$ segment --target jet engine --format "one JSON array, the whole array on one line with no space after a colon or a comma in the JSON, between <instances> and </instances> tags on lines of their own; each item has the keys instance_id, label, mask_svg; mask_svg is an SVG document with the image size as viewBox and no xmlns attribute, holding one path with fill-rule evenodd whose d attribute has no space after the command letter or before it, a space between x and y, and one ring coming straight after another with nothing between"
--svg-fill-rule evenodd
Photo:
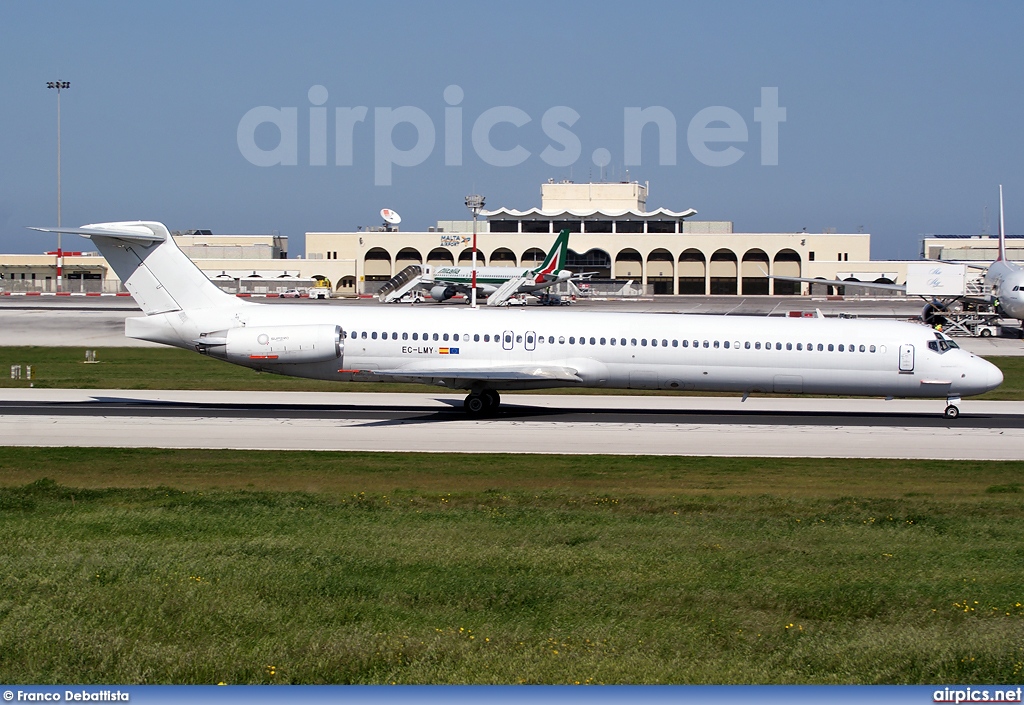
<instances>
[{"instance_id":1,"label":"jet engine","mask_svg":"<svg viewBox=\"0 0 1024 705\"><path fill-rule=\"evenodd\" d=\"M457 292L456 288L452 286L437 285L430 289L430 297L437 301L443 301L452 298Z\"/></svg>"},{"instance_id":2,"label":"jet engine","mask_svg":"<svg viewBox=\"0 0 1024 705\"><path fill-rule=\"evenodd\" d=\"M938 300L933 300L925 305L922 311L921 316L922 320L928 325L933 327L939 325L947 325L947 319L943 314L949 311L947 306Z\"/></svg>"},{"instance_id":3,"label":"jet engine","mask_svg":"<svg viewBox=\"0 0 1024 705\"><path fill-rule=\"evenodd\" d=\"M198 351L235 362L250 365L256 362L261 364L312 363L340 359L343 354L342 332L340 326L328 324L310 325L288 325L232 328L226 331L204 335L194 342Z\"/></svg>"}]
</instances>

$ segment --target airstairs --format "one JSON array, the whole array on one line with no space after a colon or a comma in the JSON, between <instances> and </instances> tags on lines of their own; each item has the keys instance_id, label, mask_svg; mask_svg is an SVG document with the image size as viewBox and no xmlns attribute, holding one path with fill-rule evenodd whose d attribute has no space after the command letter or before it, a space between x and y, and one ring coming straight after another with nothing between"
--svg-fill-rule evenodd
<instances>
[{"instance_id":1,"label":"airstairs","mask_svg":"<svg viewBox=\"0 0 1024 705\"><path fill-rule=\"evenodd\" d=\"M486 303L487 306L501 306L506 305L511 297L515 295L521 286L529 281L526 277L516 277L508 280L503 284L488 297Z\"/></svg>"},{"instance_id":2,"label":"airstairs","mask_svg":"<svg viewBox=\"0 0 1024 705\"><path fill-rule=\"evenodd\" d=\"M397 301L422 283L424 279L424 271L421 265L410 265L402 270L386 283L377 293L378 300L383 303L388 303Z\"/></svg>"}]
</instances>

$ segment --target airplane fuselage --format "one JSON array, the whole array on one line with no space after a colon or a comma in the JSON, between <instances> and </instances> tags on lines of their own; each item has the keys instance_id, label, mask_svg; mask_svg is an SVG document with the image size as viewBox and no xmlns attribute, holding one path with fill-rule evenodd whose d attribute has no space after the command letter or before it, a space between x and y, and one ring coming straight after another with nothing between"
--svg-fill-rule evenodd
<instances>
[{"instance_id":1,"label":"airplane fuselage","mask_svg":"<svg viewBox=\"0 0 1024 705\"><path fill-rule=\"evenodd\" d=\"M240 301L232 310L209 309L128 319L126 335L194 350L198 338L240 326L269 331L329 325L340 327L339 356L317 362L292 363L261 356L227 357L231 362L269 372L328 380L417 381L459 389L515 389L563 386L739 392L799 393L944 398L983 393L1002 382L1000 370L919 324L876 320L800 319L530 310L500 312L459 308L372 308L356 306L315 307L304 304L265 305ZM460 370L569 369L578 381L539 378L489 383L478 379L471 384L453 374Z\"/></svg>"},{"instance_id":2,"label":"airplane fuselage","mask_svg":"<svg viewBox=\"0 0 1024 705\"><path fill-rule=\"evenodd\" d=\"M492 293L508 280L523 278L528 280L517 289L521 293L530 293L551 287L553 285L568 280L573 274L565 269L548 275L538 276L531 268L511 267L478 267L476 271L477 290L486 295ZM435 284L450 285L467 292L473 283L472 268L461 266L457 267L443 266L432 269L431 276Z\"/></svg>"},{"instance_id":3,"label":"airplane fuselage","mask_svg":"<svg viewBox=\"0 0 1024 705\"><path fill-rule=\"evenodd\" d=\"M990 265L985 275L984 282L985 291L991 296L998 313L1004 317L1024 320L1024 267L1007 260L997 260Z\"/></svg>"}]
</instances>

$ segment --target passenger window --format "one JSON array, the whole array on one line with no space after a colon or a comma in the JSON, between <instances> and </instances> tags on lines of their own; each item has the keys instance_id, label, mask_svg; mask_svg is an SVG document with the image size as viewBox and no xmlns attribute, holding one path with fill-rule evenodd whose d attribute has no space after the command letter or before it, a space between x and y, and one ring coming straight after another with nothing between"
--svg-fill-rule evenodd
<instances>
[{"instance_id":1,"label":"passenger window","mask_svg":"<svg viewBox=\"0 0 1024 705\"><path fill-rule=\"evenodd\" d=\"M641 346L647 346L647 339L641 339Z\"/></svg>"},{"instance_id":2,"label":"passenger window","mask_svg":"<svg viewBox=\"0 0 1024 705\"><path fill-rule=\"evenodd\" d=\"M589 342L590 342L591 345L595 345L596 343L596 341L594 337L591 337Z\"/></svg>"},{"instance_id":3,"label":"passenger window","mask_svg":"<svg viewBox=\"0 0 1024 705\"><path fill-rule=\"evenodd\" d=\"M626 344L626 340L625 338L621 338L620 341L620 345L625 346Z\"/></svg>"},{"instance_id":4,"label":"passenger window","mask_svg":"<svg viewBox=\"0 0 1024 705\"><path fill-rule=\"evenodd\" d=\"M658 342L657 339L652 339L651 344L652 346L656 347L658 346Z\"/></svg>"},{"instance_id":5,"label":"passenger window","mask_svg":"<svg viewBox=\"0 0 1024 705\"><path fill-rule=\"evenodd\" d=\"M663 347L667 347L668 345L668 341L665 339L662 340L662 345Z\"/></svg>"},{"instance_id":6,"label":"passenger window","mask_svg":"<svg viewBox=\"0 0 1024 705\"><path fill-rule=\"evenodd\" d=\"M527 335L526 339L528 343L532 344L534 341L534 336L532 335Z\"/></svg>"},{"instance_id":7,"label":"passenger window","mask_svg":"<svg viewBox=\"0 0 1024 705\"><path fill-rule=\"evenodd\" d=\"M376 340L377 338L377 332L372 332L371 335L371 339ZM386 338L386 333L385 336Z\"/></svg>"},{"instance_id":8,"label":"passenger window","mask_svg":"<svg viewBox=\"0 0 1024 705\"><path fill-rule=\"evenodd\" d=\"M480 334L474 334L473 337L473 341L475 342L479 342L480 340Z\"/></svg>"},{"instance_id":9,"label":"passenger window","mask_svg":"<svg viewBox=\"0 0 1024 705\"><path fill-rule=\"evenodd\" d=\"M606 338L602 337L599 342L600 342L600 345L605 345L606 343Z\"/></svg>"},{"instance_id":10,"label":"passenger window","mask_svg":"<svg viewBox=\"0 0 1024 705\"><path fill-rule=\"evenodd\" d=\"M687 340L683 340L682 343L682 347L687 348L689 345L689 341Z\"/></svg>"},{"instance_id":11,"label":"passenger window","mask_svg":"<svg viewBox=\"0 0 1024 705\"><path fill-rule=\"evenodd\" d=\"M637 344L637 339L633 338L635 339L631 339L631 344L632 346L636 346Z\"/></svg>"},{"instance_id":12,"label":"passenger window","mask_svg":"<svg viewBox=\"0 0 1024 705\"><path fill-rule=\"evenodd\" d=\"M548 343L550 344L554 344L555 340L553 336L549 336L548 339Z\"/></svg>"},{"instance_id":13,"label":"passenger window","mask_svg":"<svg viewBox=\"0 0 1024 705\"><path fill-rule=\"evenodd\" d=\"M828 344L827 349L830 352L834 351L834 345L832 344Z\"/></svg>"},{"instance_id":14,"label":"passenger window","mask_svg":"<svg viewBox=\"0 0 1024 705\"><path fill-rule=\"evenodd\" d=\"M776 350L782 350L782 344L780 343L776 343Z\"/></svg>"},{"instance_id":15,"label":"passenger window","mask_svg":"<svg viewBox=\"0 0 1024 705\"><path fill-rule=\"evenodd\" d=\"M678 347L679 345L678 340L673 339L672 342L672 347Z\"/></svg>"},{"instance_id":16,"label":"passenger window","mask_svg":"<svg viewBox=\"0 0 1024 705\"><path fill-rule=\"evenodd\" d=\"M704 342L703 340L703 346L704 348L708 348L709 346L709 341L705 340Z\"/></svg>"},{"instance_id":17,"label":"passenger window","mask_svg":"<svg viewBox=\"0 0 1024 705\"><path fill-rule=\"evenodd\" d=\"M559 344L565 344L565 340L564 336L560 336L558 340Z\"/></svg>"},{"instance_id":18,"label":"passenger window","mask_svg":"<svg viewBox=\"0 0 1024 705\"><path fill-rule=\"evenodd\" d=\"M713 347L716 349L718 349L720 345L718 340L715 340L713 343Z\"/></svg>"},{"instance_id":19,"label":"passenger window","mask_svg":"<svg viewBox=\"0 0 1024 705\"><path fill-rule=\"evenodd\" d=\"M434 333L432 337L433 341L438 341L439 339L439 335L440 334Z\"/></svg>"},{"instance_id":20,"label":"passenger window","mask_svg":"<svg viewBox=\"0 0 1024 705\"><path fill-rule=\"evenodd\" d=\"M756 350L760 350L761 348L761 343L759 342L755 342L754 346Z\"/></svg>"},{"instance_id":21,"label":"passenger window","mask_svg":"<svg viewBox=\"0 0 1024 705\"><path fill-rule=\"evenodd\" d=\"M817 344L817 350L819 351L823 351L824 349L823 344L819 344L821 343Z\"/></svg>"},{"instance_id":22,"label":"passenger window","mask_svg":"<svg viewBox=\"0 0 1024 705\"><path fill-rule=\"evenodd\" d=\"M856 346L851 344L851 345L848 346L848 351L851 352L855 352L856 350Z\"/></svg>"},{"instance_id":23,"label":"passenger window","mask_svg":"<svg viewBox=\"0 0 1024 705\"><path fill-rule=\"evenodd\" d=\"M871 353L875 353L876 351L876 346L874 345L870 345L869 348L869 352Z\"/></svg>"},{"instance_id":24,"label":"passenger window","mask_svg":"<svg viewBox=\"0 0 1024 705\"><path fill-rule=\"evenodd\" d=\"M693 342L693 346L694 348L698 348L699 346L699 342L698 340L694 340Z\"/></svg>"},{"instance_id":25,"label":"passenger window","mask_svg":"<svg viewBox=\"0 0 1024 705\"><path fill-rule=\"evenodd\" d=\"M861 344L859 347L859 351L861 352L865 352L865 345Z\"/></svg>"},{"instance_id":26,"label":"passenger window","mask_svg":"<svg viewBox=\"0 0 1024 705\"><path fill-rule=\"evenodd\" d=\"M361 334L361 339L365 340L366 338L367 340L367 332L365 331L364 330Z\"/></svg>"},{"instance_id":27,"label":"passenger window","mask_svg":"<svg viewBox=\"0 0 1024 705\"><path fill-rule=\"evenodd\" d=\"M571 336L569 338L569 344L575 344L575 337Z\"/></svg>"},{"instance_id":28,"label":"passenger window","mask_svg":"<svg viewBox=\"0 0 1024 705\"><path fill-rule=\"evenodd\" d=\"M843 344L839 344L838 347L838 351L840 352L844 352L844 346Z\"/></svg>"},{"instance_id":29,"label":"passenger window","mask_svg":"<svg viewBox=\"0 0 1024 705\"><path fill-rule=\"evenodd\" d=\"M751 343L748 341L747 340L744 344L744 349L750 349L751 347Z\"/></svg>"},{"instance_id":30,"label":"passenger window","mask_svg":"<svg viewBox=\"0 0 1024 705\"><path fill-rule=\"evenodd\" d=\"M797 351L802 351L803 349L803 344L801 343L797 343L796 346Z\"/></svg>"},{"instance_id":31,"label":"passenger window","mask_svg":"<svg viewBox=\"0 0 1024 705\"><path fill-rule=\"evenodd\" d=\"M610 341L609 341L612 346L615 346L617 343L617 339L613 338L610 338Z\"/></svg>"}]
</instances>

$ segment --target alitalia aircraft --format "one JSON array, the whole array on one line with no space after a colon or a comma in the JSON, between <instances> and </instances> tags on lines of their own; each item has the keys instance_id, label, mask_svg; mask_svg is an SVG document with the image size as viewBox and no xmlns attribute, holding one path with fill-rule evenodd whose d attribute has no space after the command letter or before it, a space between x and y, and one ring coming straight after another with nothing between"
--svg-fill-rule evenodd
<instances>
[{"instance_id":1,"label":"alitalia aircraft","mask_svg":"<svg viewBox=\"0 0 1024 705\"><path fill-rule=\"evenodd\" d=\"M341 381L406 381L468 391L464 406L471 415L487 414L498 406L502 390L572 387L714 391L748 394L762 392L946 399L945 417L956 418L961 397L990 391L1003 381L999 368L957 346L952 340L920 324L860 319L779 318L471 308L315 306L300 303L271 305L239 299L221 291L181 252L162 223L137 221L98 224L59 231L91 238L146 315L126 320L126 336L196 351L257 370L301 377Z\"/></svg>"},{"instance_id":2,"label":"alitalia aircraft","mask_svg":"<svg viewBox=\"0 0 1024 705\"><path fill-rule=\"evenodd\" d=\"M533 268L501 267L477 267L475 275L477 294L487 299L488 305L501 305L514 295L521 293L534 293L570 279L574 273L564 269L567 259L569 230L562 230L541 264ZM472 292L474 275L472 266L430 266L412 265L416 272L416 281L404 272L398 273L377 295L383 301L397 300L398 295L412 288L428 288L431 298L440 302L451 298L459 293L469 296Z\"/></svg>"}]
</instances>

